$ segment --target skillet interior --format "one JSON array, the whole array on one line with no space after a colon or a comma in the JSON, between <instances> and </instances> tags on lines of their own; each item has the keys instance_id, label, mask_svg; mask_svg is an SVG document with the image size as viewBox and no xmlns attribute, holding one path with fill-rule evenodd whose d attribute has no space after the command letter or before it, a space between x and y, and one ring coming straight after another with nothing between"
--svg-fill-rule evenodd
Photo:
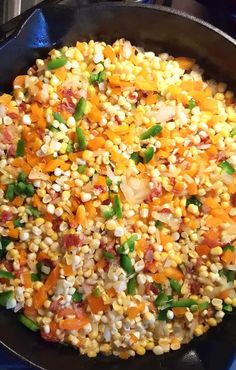
<instances>
[{"instance_id":1,"label":"skillet interior","mask_svg":"<svg viewBox=\"0 0 236 370\"><path fill-rule=\"evenodd\" d=\"M180 13L159 7L154 7L108 3L110 4L89 5L79 9L66 6L44 7L35 11L26 21L18 32L0 46L0 68L1 74L0 91L11 90L10 83L17 74L24 73L37 57L44 57L51 48L63 45L71 45L79 39L84 40L95 39L111 42L118 38L124 37L130 40L134 44L156 52L164 51L176 55L182 55L195 57L206 72L207 76L223 81L227 81L234 89L236 85L235 52L236 43L232 39L224 37L221 32L207 27L202 23L195 22L190 16L186 17ZM1 309L0 318L0 341L21 356L35 365L45 369L65 369L69 368L93 370L99 367L103 370L116 370L121 368L125 370L141 370L146 366L152 369L170 370L174 369L187 370L224 370L228 369L236 351L236 334L233 329L236 322L235 316L227 319L219 326L200 338L194 340L177 352L172 352L159 357L149 354L142 357L138 356L127 361L123 361L117 358L101 356L94 359L79 356L78 352L72 349L43 341L38 335L30 332L19 324L13 314Z\"/></svg>"}]
</instances>

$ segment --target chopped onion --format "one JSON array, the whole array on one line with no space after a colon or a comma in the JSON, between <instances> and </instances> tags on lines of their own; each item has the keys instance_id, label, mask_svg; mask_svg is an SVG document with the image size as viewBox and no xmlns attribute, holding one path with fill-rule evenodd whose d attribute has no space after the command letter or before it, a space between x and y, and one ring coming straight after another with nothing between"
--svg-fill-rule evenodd
<instances>
[{"instance_id":1,"label":"chopped onion","mask_svg":"<svg viewBox=\"0 0 236 370\"><path fill-rule=\"evenodd\" d=\"M149 187L149 183L148 179L136 177L129 177L127 180L126 176L122 176L121 181L120 188L124 195L127 201L132 204L138 204L142 203L144 199L146 199L150 191Z\"/></svg>"},{"instance_id":2,"label":"chopped onion","mask_svg":"<svg viewBox=\"0 0 236 370\"><path fill-rule=\"evenodd\" d=\"M121 292L126 290L127 288L127 284L126 280L120 280L122 281L118 281L114 284L114 288L117 292Z\"/></svg>"},{"instance_id":3,"label":"chopped onion","mask_svg":"<svg viewBox=\"0 0 236 370\"><path fill-rule=\"evenodd\" d=\"M87 91L84 89L80 89L78 92L81 98L82 97L85 99L87 99Z\"/></svg>"},{"instance_id":4,"label":"chopped onion","mask_svg":"<svg viewBox=\"0 0 236 370\"><path fill-rule=\"evenodd\" d=\"M112 182L116 184L117 180L117 179L114 173L108 165L107 168L107 175L111 180Z\"/></svg>"},{"instance_id":5,"label":"chopped onion","mask_svg":"<svg viewBox=\"0 0 236 370\"><path fill-rule=\"evenodd\" d=\"M42 180L47 181L49 179L49 175L45 174L37 169L38 168L33 168L30 172L28 177L29 177L30 180Z\"/></svg>"},{"instance_id":6,"label":"chopped onion","mask_svg":"<svg viewBox=\"0 0 236 370\"><path fill-rule=\"evenodd\" d=\"M233 271L236 271L236 265L226 265L226 269Z\"/></svg>"},{"instance_id":7,"label":"chopped onion","mask_svg":"<svg viewBox=\"0 0 236 370\"><path fill-rule=\"evenodd\" d=\"M155 117L157 123L159 123L166 122L172 119L175 115L176 108L174 106L170 105L162 105L158 111L154 113L154 117Z\"/></svg>"},{"instance_id":8,"label":"chopped onion","mask_svg":"<svg viewBox=\"0 0 236 370\"><path fill-rule=\"evenodd\" d=\"M48 275L49 274L51 270L49 266L43 265L42 264L41 270L43 273Z\"/></svg>"},{"instance_id":9,"label":"chopped onion","mask_svg":"<svg viewBox=\"0 0 236 370\"><path fill-rule=\"evenodd\" d=\"M0 118L1 118L5 117L6 113L6 109L4 105L2 104L0 104Z\"/></svg>"},{"instance_id":10,"label":"chopped onion","mask_svg":"<svg viewBox=\"0 0 236 370\"><path fill-rule=\"evenodd\" d=\"M11 307L8 308L13 308L14 307L14 311L15 313L21 310L23 306L23 302L18 302L14 305L16 306Z\"/></svg>"},{"instance_id":11,"label":"chopped onion","mask_svg":"<svg viewBox=\"0 0 236 370\"><path fill-rule=\"evenodd\" d=\"M129 59L132 53L132 47L130 42L129 41L125 41L123 47L123 56L125 59Z\"/></svg>"}]
</instances>

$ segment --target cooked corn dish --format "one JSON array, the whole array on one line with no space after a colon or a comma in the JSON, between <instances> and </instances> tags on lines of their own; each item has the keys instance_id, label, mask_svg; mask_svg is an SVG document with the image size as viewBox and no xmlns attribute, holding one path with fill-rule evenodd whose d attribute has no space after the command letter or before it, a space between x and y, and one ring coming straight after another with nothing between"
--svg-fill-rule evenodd
<instances>
[{"instance_id":1,"label":"cooked corn dish","mask_svg":"<svg viewBox=\"0 0 236 370\"><path fill-rule=\"evenodd\" d=\"M165 54L157 56L152 52L145 52L124 39L116 41L112 46L101 42L77 42L76 46L51 51L46 60L38 59L25 75L17 76L13 83L13 93L0 95L0 305L17 313L19 321L29 329L39 332L45 340L73 345L83 354L93 358L100 352L107 355L113 354L125 359L136 354L143 355L149 350L157 355L174 350L221 322L226 313L230 314L236 306L236 109L233 93L223 83L203 79L203 72L194 60L184 57L175 58Z\"/></svg>"}]
</instances>

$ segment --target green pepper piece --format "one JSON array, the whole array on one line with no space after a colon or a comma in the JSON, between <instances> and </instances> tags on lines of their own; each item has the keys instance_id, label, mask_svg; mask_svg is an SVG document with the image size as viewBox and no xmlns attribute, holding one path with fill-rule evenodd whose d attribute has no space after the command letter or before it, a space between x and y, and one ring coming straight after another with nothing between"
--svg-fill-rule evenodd
<instances>
[{"instance_id":1,"label":"green pepper piece","mask_svg":"<svg viewBox=\"0 0 236 370\"><path fill-rule=\"evenodd\" d=\"M117 194L114 197L114 210L116 215L118 219L121 219L123 215L122 210L121 203L119 198Z\"/></svg>"},{"instance_id":2,"label":"green pepper piece","mask_svg":"<svg viewBox=\"0 0 236 370\"><path fill-rule=\"evenodd\" d=\"M6 195L5 193L5 198L10 201L12 201L14 198L15 185L13 184L9 184L7 188Z\"/></svg>"},{"instance_id":3,"label":"green pepper piece","mask_svg":"<svg viewBox=\"0 0 236 370\"><path fill-rule=\"evenodd\" d=\"M83 174L84 173L86 169L86 165L78 165L77 171L81 174Z\"/></svg>"},{"instance_id":4,"label":"green pepper piece","mask_svg":"<svg viewBox=\"0 0 236 370\"><path fill-rule=\"evenodd\" d=\"M86 145L86 140L83 130L81 128L77 127L76 130L76 136L79 147L79 150L82 151L86 149L87 143Z\"/></svg>"},{"instance_id":5,"label":"green pepper piece","mask_svg":"<svg viewBox=\"0 0 236 370\"><path fill-rule=\"evenodd\" d=\"M115 215L115 213L114 209L108 206L103 206L101 211L104 218L107 220L111 218Z\"/></svg>"},{"instance_id":6,"label":"green pepper piece","mask_svg":"<svg viewBox=\"0 0 236 370\"><path fill-rule=\"evenodd\" d=\"M186 273L186 268L184 264L182 263L181 262L178 266L179 270L184 274Z\"/></svg>"},{"instance_id":7,"label":"green pepper piece","mask_svg":"<svg viewBox=\"0 0 236 370\"><path fill-rule=\"evenodd\" d=\"M188 109L189 107L190 111L195 107L196 107L196 101L193 99L191 99L188 104Z\"/></svg>"},{"instance_id":8,"label":"green pepper piece","mask_svg":"<svg viewBox=\"0 0 236 370\"><path fill-rule=\"evenodd\" d=\"M236 128L233 128L230 133L230 137L234 137L236 134Z\"/></svg>"},{"instance_id":9,"label":"green pepper piece","mask_svg":"<svg viewBox=\"0 0 236 370\"><path fill-rule=\"evenodd\" d=\"M173 307L192 307L190 306L195 305L198 303L195 300L186 298L187 299L181 299L177 301L173 301L172 306Z\"/></svg>"},{"instance_id":10,"label":"green pepper piece","mask_svg":"<svg viewBox=\"0 0 236 370\"><path fill-rule=\"evenodd\" d=\"M234 310L233 309L232 305L229 305L223 304L223 310L228 313L230 313Z\"/></svg>"},{"instance_id":11,"label":"green pepper piece","mask_svg":"<svg viewBox=\"0 0 236 370\"><path fill-rule=\"evenodd\" d=\"M143 159L139 154L138 152L133 152L130 157L135 163L136 165L141 162L143 161Z\"/></svg>"},{"instance_id":12,"label":"green pepper piece","mask_svg":"<svg viewBox=\"0 0 236 370\"><path fill-rule=\"evenodd\" d=\"M20 322L26 327L32 331L36 332L37 331L39 330L39 326L33 321L26 316L22 314L20 314L19 319Z\"/></svg>"},{"instance_id":13,"label":"green pepper piece","mask_svg":"<svg viewBox=\"0 0 236 370\"><path fill-rule=\"evenodd\" d=\"M144 153L144 163L146 163L150 162L154 155L154 148L152 147L150 147L146 149Z\"/></svg>"},{"instance_id":14,"label":"green pepper piece","mask_svg":"<svg viewBox=\"0 0 236 370\"><path fill-rule=\"evenodd\" d=\"M13 298L14 295L12 290L8 291L7 291L0 293L0 305L4 307L6 307L7 304L9 300Z\"/></svg>"},{"instance_id":15,"label":"green pepper piece","mask_svg":"<svg viewBox=\"0 0 236 370\"><path fill-rule=\"evenodd\" d=\"M77 121L82 118L85 112L86 106L86 101L82 96L76 106L74 116L75 120Z\"/></svg>"},{"instance_id":16,"label":"green pepper piece","mask_svg":"<svg viewBox=\"0 0 236 370\"><path fill-rule=\"evenodd\" d=\"M52 70L60 68L64 66L67 62L67 58L63 57L59 57L61 58L56 58L49 61L48 62L47 66L48 70Z\"/></svg>"},{"instance_id":17,"label":"green pepper piece","mask_svg":"<svg viewBox=\"0 0 236 370\"><path fill-rule=\"evenodd\" d=\"M191 204L193 204L197 206L199 209L202 205L202 204L195 196L191 196L193 197L188 198L186 202L186 207L187 207Z\"/></svg>"},{"instance_id":18,"label":"green pepper piece","mask_svg":"<svg viewBox=\"0 0 236 370\"><path fill-rule=\"evenodd\" d=\"M168 303L169 302L169 298L168 295L167 295L163 292L161 292L157 297L154 302L154 304L157 308L158 307L162 306Z\"/></svg>"},{"instance_id":19,"label":"green pepper piece","mask_svg":"<svg viewBox=\"0 0 236 370\"><path fill-rule=\"evenodd\" d=\"M19 181L21 182L18 182L15 186L14 191L16 195L19 195L24 193L27 185L26 184L26 183Z\"/></svg>"},{"instance_id":20,"label":"green pepper piece","mask_svg":"<svg viewBox=\"0 0 236 370\"><path fill-rule=\"evenodd\" d=\"M72 141L69 141L67 145L66 152L68 153L72 153L74 150L74 146Z\"/></svg>"},{"instance_id":21,"label":"green pepper piece","mask_svg":"<svg viewBox=\"0 0 236 370\"><path fill-rule=\"evenodd\" d=\"M82 293L75 291L73 295L72 296L72 301L76 303L81 302L83 300L83 296Z\"/></svg>"},{"instance_id":22,"label":"green pepper piece","mask_svg":"<svg viewBox=\"0 0 236 370\"><path fill-rule=\"evenodd\" d=\"M101 296L101 292L99 288L98 287L94 289L92 293L92 295L96 297L100 297Z\"/></svg>"},{"instance_id":23,"label":"green pepper piece","mask_svg":"<svg viewBox=\"0 0 236 370\"><path fill-rule=\"evenodd\" d=\"M24 156L25 146L25 141L23 139L19 139L21 140L18 140L16 152L16 157L20 157Z\"/></svg>"},{"instance_id":24,"label":"green pepper piece","mask_svg":"<svg viewBox=\"0 0 236 370\"><path fill-rule=\"evenodd\" d=\"M46 128L49 128L47 129L53 132L59 132L59 129L53 126L54 125L50 125Z\"/></svg>"},{"instance_id":25,"label":"green pepper piece","mask_svg":"<svg viewBox=\"0 0 236 370\"><path fill-rule=\"evenodd\" d=\"M39 273L31 273L31 280L32 282L41 281L41 277Z\"/></svg>"},{"instance_id":26,"label":"green pepper piece","mask_svg":"<svg viewBox=\"0 0 236 370\"><path fill-rule=\"evenodd\" d=\"M18 175L17 180L18 182L22 182L25 183L27 178L27 176L24 172L20 172Z\"/></svg>"},{"instance_id":27,"label":"green pepper piece","mask_svg":"<svg viewBox=\"0 0 236 370\"><path fill-rule=\"evenodd\" d=\"M5 270L0 270L0 278L11 279L15 278L14 277L14 275L12 273Z\"/></svg>"},{"instance_id":28,"label":"green pepper piece","mask_svg":"<svg viewBox=\"0 0 236 370\"><path fill-rule=\"evenodd\" d=\"M229 163L229 162L225 160L226 161L222 161L219 165L219 167L221 167L223 171L224 171L228 174L231 175L236 172L235 171L234 167Z\"/></svg>"},{"instance_id":29,"label":"green pepper piece","mask_svg":"<svg viewBox=\"0 0 236 370\"><path fill-rule=\"evenodd\" d=\"M126 270L126 273L130 275L131 274L135 271L134 270L130 257L127 255L122 254L120 257L120 264L122 268L123 268L125 272Z\"/></svg>"},{"instance_id":30,"label":"green pepper piece","mask_svg":"<svg viewBox=\"0 0 236 370\"><path fill-rule=\"evenodd\" d=\"M31 207L33 206L28 206L27 210L26 211L28 214L36 218L38 218L40 215L40 213L37 208Z\"/></svg>"},{"instance_id":31,"label":"green pepper piece","mask_svg":"<svg viewBox=\"0 0 236 370\"><path fill-rule=\"evenodd\" d=\"M163 309L165 310L160 310L158 314L158 320L162 321L166 321L167 319L167 315L168 309Z\"/></svg>"},{"instance_id":32,"label":"green pepper piece","mask_svg":"<svg viewBox=\"0 0 236 370\"><path fill-rule=\"evenodd\" d=\"M106 179L106 184L109 188L112 184L112 181L108 176Z\"/></svg>"},{"instance_id":33,"label":"green pepper piece","mask_svg":"<svg viewBox=\"0 0 236 370\"><path fill-rule=\"evenodd\" d=\"M35 194L35 190L33 184L30 183L26 185L25 191L24 191L26 196L31 197Z\"/></svg>"},{"instance_id":34,"label":"green pepper piece","mask_svg":"<svg viewBox=\"0 0 236 370\"><path fill-rule=\"evenodd\" d=\"M135 295L136 293L137 286L136 277L132 277L131 280L130 278L127 284L127 291L128 295Z\"/></svg>"},{"instance_id":35,"label":"green pepper piece","mask_svg":"<svg viewBox=\"0 0 236 370\"><path fill-rule=\"evenodd\" d=\"M203 311L207 309L208 309L209 305L209 302L205 301L207 302L204 302L198 305L198 307L199 311ZM191 310L191 307L190 308Z\"/></svg>"},{"instance_id":36,"label":"green pepper piece","mask_svg":"<svg viewBox=\"0 0 236 370\"><path fill-rule=\"evenodd\" d=\"M106 259L109 261L114 260L115 259L115 255L112 253L105 250L103 251L103 255L105 258Z\"/></svg>"},{"instance_id":37,"label":"green pepper piece","mask_svg":"<svg viewBox=\"0 0 236 370\"><path fill-rule=\"evenodd\" d=\"M129 237L126 241L121 247L124 247L124 250L129 249L130 252L133 252L135 248L135 241L137 241L138 237L136 234L134 236L133 234L130 238Z\"/></svg>"},{"instance_id":38,"label":"green pepper piece","mask_svg":"<svg viewBox=\"0 0 236 370\"><path fill-rule=\"evenodd\" d=\"M60 113L56 112L54 112L53 115L54 119L58 121L60 123L64 123L65 124L66 123L64 119L62 117Z\"/></svg>"},{"instance_id":39,"label":"green pepper piece","mask_svg":"<svg viewBox=\"0 0 236 370\"><path fill-rule=\"evenodd\" d=\"M2 236L0 236L0 261L5 255L7 246L12 242L12 239L8 237Z\"/></svg>"},{"instance_id":40,"label":"green pepper piece","mask_svg":"<svg viewBox=\"0 0 236 370\"><path fill-rule=\"evenodd\" d=\"M223 247L223 251L226 252L224 251L231 250L233 253L235 249L234 246L233 246L229 244L227 244L227 245Z\"/></svg>"},{"instance_id":41,"label":"green pepper piece","mask_svg":"<svg viewBox=\"0 0 236 370\"><path fill-rule=\"evenodd\" d=\"M179 294L181 293L181 291L182 285L175 279L171 279L170 281L170 285L173 291L174 291Z\"/></svg>"},{"instance_id":42,"label":"green pepper piece","mask_svg":"<svg viewBox=\"0 0 236 370\"><path fill-rule=\"evenodd\" d=\"M141 135L140 136L140 140L145 140L151 138L149 137L153 137L160 133L162 129L162 126L158 124L155 124L146 131Z\"/></svg>"},{"instance_id":43,"label":"green pepper piece","mask_svg":"<svg viewBox=\"0 0 236 370\"><path fill-rule=\"evenodd\" d=\"M98 85L103 82L104 82L105 78L106 78L106 74L105 71L101 71L97 73L92 73L89 79L89 83L92 84L98 84Z\"/></svg>"},{"instance_id":44,"label":"green pepper piece","mask_svg":"<svg viewBox=\"0 0 236 370\"><path fill-rule=\"evenodd\" d=\"M160 229L163 229L164 225L164 223L159 220L158 219L155 223L155 225L158 229L162 230Z\"/></svg>"},{"instance_id":45,"label":"green pepper piece","mask_svg":"<svg viewBox=\"0 0 236 370\"><path fill-rule=\"evenodd\" d=\"M220 272L221 277L223 274L226 278L228 283L229 282L234 282L235 276L235 272L231 270L226 270L228 269L223 268Z\"/></svg>"},{"instance_id":46,"label":"green pepper piece","mask_svg":"<svg viewBox=\"0 0 236 370\"><path fill-rule=\"evenodd\" d=\"M16 228L24 226L24 222L20 219L17 219L13 221L15 228Z\"/></svg>"}]
</instances>

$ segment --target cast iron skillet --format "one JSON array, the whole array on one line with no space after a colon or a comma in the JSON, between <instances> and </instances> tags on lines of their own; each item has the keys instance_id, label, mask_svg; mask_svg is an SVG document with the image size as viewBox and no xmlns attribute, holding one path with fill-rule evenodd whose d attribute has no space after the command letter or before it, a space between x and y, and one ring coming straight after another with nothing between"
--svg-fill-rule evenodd
<instances>
[{"instance_id":1,"label":"cast iron skillet","mask_svg":"<svg viewBox=\"0 0 236 370\"><path fill-rule=\"evenodd\" d=\"M49 49L63 45L72 45L78 40L86 40L93 39L111 42L118 38L125 37L135 44L157 52L164 51L176 55L194 56L205 69L207 76L223 81L228 81L232 87L236 88L236 42L228 36L212 26L180 12L159 7L135 5L129 5L121 3L105 3L89 5L80 8L67 5L69 1L63 1L64 6L44 7L33 12L28 18L17 33L0 46L0 91L10 90L10 83L17 74L24 73L37 57L44 57ZM5 310L1 309L0 316L0 340L2 344L10 349L16 354L38 368L52 370L78 369L83 370L95 370L99 368L103 370L142 370L146 367L154 370L228 370L236 352L236 333L235 328L236 320L235 316L227 317L223 323L200 338L196 338L176 352L172 352L158 357L151 354L140 356L124 361L114 357L99 356L94 359L89 359L71 348L47 342L41 339L39 335L29 331L18 323L14 314Z\"/></svg>"}]
</instances>

